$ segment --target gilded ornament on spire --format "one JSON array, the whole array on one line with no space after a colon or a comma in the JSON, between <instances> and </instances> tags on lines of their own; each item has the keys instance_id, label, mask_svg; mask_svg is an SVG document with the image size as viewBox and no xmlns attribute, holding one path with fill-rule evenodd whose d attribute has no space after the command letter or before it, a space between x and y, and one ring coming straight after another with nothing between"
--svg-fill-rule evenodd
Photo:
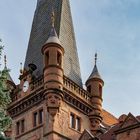
<instances>
[{"instance_id":1,"label":"gilded ornament on spire","mask_svg":"<svg viewBox=\"0 0 140 140\"><path fill-rule=\"evenodd\" d=\"M54 27L55 19L55 15L53 7L52 9L51 17L51 21L52 27Z\"/></svg>"}]
</instances>

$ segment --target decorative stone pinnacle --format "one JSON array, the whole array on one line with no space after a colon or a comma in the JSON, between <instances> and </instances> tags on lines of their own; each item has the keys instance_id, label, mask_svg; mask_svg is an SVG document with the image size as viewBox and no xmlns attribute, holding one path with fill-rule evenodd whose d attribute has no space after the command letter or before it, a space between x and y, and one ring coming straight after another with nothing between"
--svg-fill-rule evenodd
<instances>
[{"instance_id":1,"label":"decorative stone pinnacle","mask_svg":"<svg viewBox=\"0 0 140 140\"><path fill-rule=\"evenodd\" d=\"M55 15L53 7L52 9L51 17L51 21L52 27L54 27L55 19Z\"/></svg>"},{"instance_id":2,"label":"decorative stone pinnacle","mask_svg":"<svg viewBox=\"0 0 140 140\"><path fill-rule=\"evenodd\" d=\"M22 63L21 61L20 66L20 74L22 75L23 74Z\"/></svg>"},{"instance_id":3,"label":"decorative stone pinnacle","mask_svg":"<svg viewBox=\"0 0 140 140\"><path fill-rule=\"evenodd\" d=\"M95 66L97 62L97 53L95 53Z\"/></svg>"}]
</instances>

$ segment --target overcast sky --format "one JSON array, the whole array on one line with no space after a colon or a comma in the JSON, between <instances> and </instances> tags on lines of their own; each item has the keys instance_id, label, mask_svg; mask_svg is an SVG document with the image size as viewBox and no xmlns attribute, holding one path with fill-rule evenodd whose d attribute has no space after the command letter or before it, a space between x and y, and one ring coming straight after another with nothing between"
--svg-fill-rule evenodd
<instances>
[{"instance_id":1,"label":"overcast sky","mask_svg":"<svg viewBox=\"0 0 140 140\"><path fill-rule=\"evenodd\" d=\"M75 31L80 62L82 78L84 83L90 74L94 65L94 55L97 50L98 54L98 68L101 75L105 83L103 95L103 101L104 99L103 107L110 112L118 117L122 114L128 114L129 111L135 115L140 115L139 106L140 108L140 0L75 0L71 0L71 7ZM0 0L0 38L2 38L5 45L4 53L7 54L8 66L11 70L11 75L15 82L18 83L18 79L20 66L20 62L24 62L26 52L34 13L36 5L36 0Z\"/></svg>"}]
</instances>

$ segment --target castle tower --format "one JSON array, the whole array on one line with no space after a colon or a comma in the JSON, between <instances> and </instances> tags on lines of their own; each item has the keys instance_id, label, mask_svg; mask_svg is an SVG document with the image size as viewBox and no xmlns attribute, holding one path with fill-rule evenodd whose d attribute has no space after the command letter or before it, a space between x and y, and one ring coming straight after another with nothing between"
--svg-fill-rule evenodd
<instances>
[{"instance_id":1,"label":"castle tower","mask_svg":"<svg viewBox=\"0 0 140 140\"><path fill-rule=\"evenodd\" d=\"M80 71L77 52L70 10L69 0L38 0L32 27L25 63L24 68L20 70L20 83L14 87L11 94L12 96L12 103L8 106L8 111L12 119L12 140L47 140L81 140L85 139L88 140L84 133L89 131L88 136L92 137L91 132L97 134L100 124L102 121L102 88L104 83L98 72L96 64L97 58L97 54L95 57L95 65L92 73L86 83L87 90L83 89L81 80ZM107 112L103 110L103 115L105 119L103 119L103 124L108 124L110 118L116 121L112 116L110 117ZM112 121L109 126L115 123ZM54 8L52 14L52 7ZM105 112L108 115L104 115Z\"/></svg>"},{"instance_id":2,"label":"castle tower","mask_svg":"<svg viewBox=\"0 0 140 140\"><path fill-rule=\"evenodd\" d=\"M55 25L56 32L62 45L63 46L65 51L64 60L64 75L75 82L77 84L82 87L82 82L81 78L79 62L75 38L73 27L71 14L70 9L70 5L69 0L38 0L33 22L32 28L30 36L29 43L26 56L24 69L28 69L28 65L29 63L33 63L37 66L37 70L35 72L36 77L37 77L43 74L43 57L40 50L41 50L41 46L43 46L49 36L49 34L51 26L50 17L52 9L52 7L54 7L54 11L56 16Z\"/></svg>"},{"instance_id":3,"label":"castle tower","mask_svg":"<svg viewBox=\"0 0 140 140\"><path fill-rule=\"evenodd\" d=\"M104 83L104 82L99 73L97 67L96 62L97 64L97 52L95 55L95 64L93 70L91 74L86 82L87 90L89 93L91 97L91 102L93 106L93 110L89 113L89 117L91 124L91 130L95 136L97 132L98 132L100 124L102 121L102 90Z\"/></svg>"},{"instance_id":4,"label":"castle tower","mask_svg":"<svg viewBox=\"0 0 140 140\"><path fill-rule=\"evenodd\" d=\"M63 69L63 62L64 50L58 38L57 34L55 30L54 23L55 19L54 16L54 12L52 12L52 26L50 34L48 39L45 44L42 48L42 53L44 57L44 84L45 91L46 89L45 95L47 106L48 112L54 117L59 109L61 101L63 97L63 92L62 94L63 86L63 74L64 76Z\"/></svg>"}]
</instances>

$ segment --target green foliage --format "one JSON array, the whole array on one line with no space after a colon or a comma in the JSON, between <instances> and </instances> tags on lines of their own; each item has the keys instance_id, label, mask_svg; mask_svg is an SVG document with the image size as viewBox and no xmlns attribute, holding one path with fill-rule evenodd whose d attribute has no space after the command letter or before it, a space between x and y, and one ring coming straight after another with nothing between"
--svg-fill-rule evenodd
<instances>
[{"instance_id":1,"label":"green foliage","mask_svg":"<svg viewBox=\"0 0 140 140\"><path fill-rule=\"evenodd\" d=\"M12 140L9 138L7 138L0 134L0 140Z\"/></svg>"},{"instance_id":2,"label":"green foliage","mask_svg":"<svg viewBox=\"0 0 140 140\"><path fill-rule=\"evenodd\" d=\"M4 132L9 127L11 123L11 118L7 115L7 111L6 110L8 105L11 101L8 88L7 87L7 82L8 74L9 70L6 67L2 70L0 70L0 132ZM1 58L2 52L4 45L3 47L2 42L0 38L0 60ZM0 140L2 139L1 137Z\"/></svg>"},{"instance_id":3,"label":"green foliage","mask_svg":"<svg viewBox=\"0 0 140 140\"><path fill-rule=\"evenodd\" d=\"M11 100L10 101L9 91L8 91L6 82L7 82L8 71L9 70L5 69L1 71L0 72L0 111L1 109L4 110L6 109L8 104L9 104Z\"/></svg>"}]
</instances>

